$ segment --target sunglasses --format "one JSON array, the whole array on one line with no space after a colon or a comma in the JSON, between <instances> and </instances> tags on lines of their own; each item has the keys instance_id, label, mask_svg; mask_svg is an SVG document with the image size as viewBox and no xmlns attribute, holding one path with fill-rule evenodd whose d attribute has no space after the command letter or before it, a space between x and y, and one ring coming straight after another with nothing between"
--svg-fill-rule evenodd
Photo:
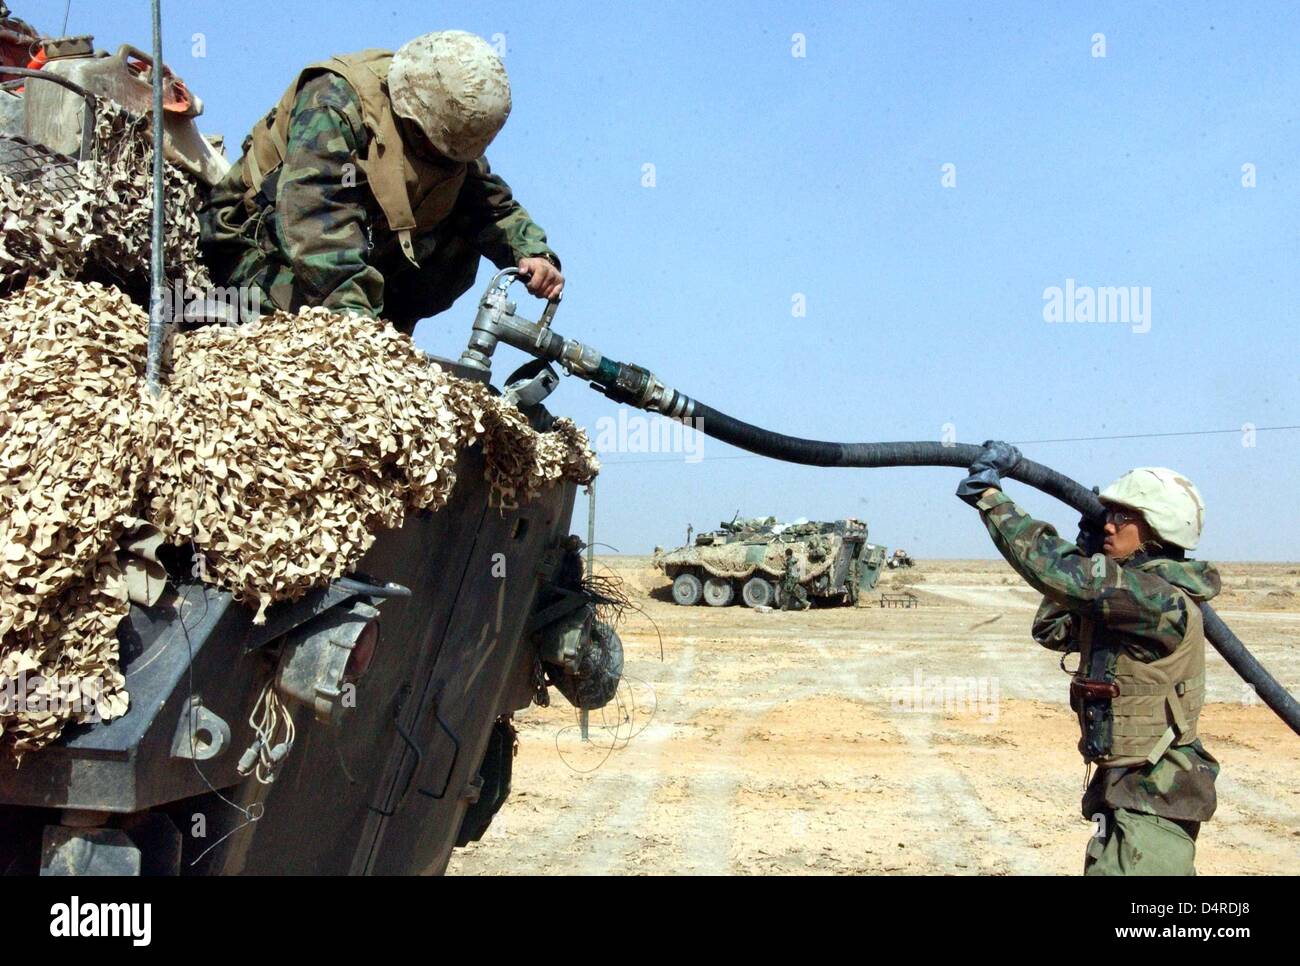
<instances>
[{"instance_id":1,"label":"sunglasses","mask_svg":"<svg viewBox=\"0 0 1300 966\"><path fill-rule=\"evenodd\" d=\"M1105 516L1106 522L1112 524L1118 529L1130 523L1135 523L1141 519L1141 515L1136 511L1124 509L1107 509Z\"/></svg>"}]
</instances>

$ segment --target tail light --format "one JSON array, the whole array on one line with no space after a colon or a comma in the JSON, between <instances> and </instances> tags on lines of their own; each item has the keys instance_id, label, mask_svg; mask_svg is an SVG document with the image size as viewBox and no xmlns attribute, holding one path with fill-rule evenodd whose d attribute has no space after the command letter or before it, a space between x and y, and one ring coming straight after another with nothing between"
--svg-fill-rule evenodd
<instances>
[{"instance_id":1,"label":"tail light","mask_svg":"<svg viewBox=\"0 0 1300 966\"><path fill-rule=\"evenodd\" d=\"M366 673L374 657L379 637L378 610L367 602L355 601L349 606L332 610L286 635L276 675L276 689L282 698L311 706L318 720L331 721L352 703L347 698L354 696L354 683Z\"/></svg>"}]
</instances>

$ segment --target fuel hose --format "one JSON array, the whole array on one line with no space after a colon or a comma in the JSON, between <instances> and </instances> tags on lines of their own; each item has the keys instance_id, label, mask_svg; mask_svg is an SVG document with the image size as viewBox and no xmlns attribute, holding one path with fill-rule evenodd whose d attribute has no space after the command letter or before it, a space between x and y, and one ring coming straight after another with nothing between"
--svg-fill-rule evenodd
<instances>
[{"instance_id":1,"label":"fuel hose","mask_svg":"<svg viewBox=\"0 0 1300 966\"><path fill-rule=\"evenodd\" d=\"M696 426L707 435L753 453L778 460L815 466L869 468L900 466L944 466L967 469L981 453L981 446L924 441L847 443L807 439L776 433L740 420L678 393L671 409L694 417ZM1254 656L1207 602L1200 602L1206 637L1236 673L1253 688L1260 700L1273 711L1296 733L1300 735L1300 704ZM1022 459L1009 477L1051 495L1087 516L1099 516L1104 508L1094 492L1062 474L1032 460Z\"/></svg>"},{"instance_id":2,"label":"fuel hose","mask_svg":"<svg viewBox=\"0 0 1300 966\"><path fill-rule=\"evenodd\" d=\"M510 268L494 276L481 300L469 343L460 360L463 366L490 372L492 354L501 340L546 362L558 362L571 374L585 380L614 401L679 419L694 418L694 425L705 434L755 454L787 462L817 466L867 468L902 466L942 466L967 469L982 452L979 446L926 441L865 443L849 443L815 440L776 433L729 416L668 386L643 367L609 358L594 347L564 337L551 326L557 303L552 300L539 324L518 316L504 292L519 274ZM1300 734L1300 703L1265 669L1206 602L1200 602L1206 637L1232 668L1295 733ZM1007 476L1047 493L1089 517L1098 517L1104 510L1096 493L1052 469L1024 458Z\"/></svg>"}]
</instances>

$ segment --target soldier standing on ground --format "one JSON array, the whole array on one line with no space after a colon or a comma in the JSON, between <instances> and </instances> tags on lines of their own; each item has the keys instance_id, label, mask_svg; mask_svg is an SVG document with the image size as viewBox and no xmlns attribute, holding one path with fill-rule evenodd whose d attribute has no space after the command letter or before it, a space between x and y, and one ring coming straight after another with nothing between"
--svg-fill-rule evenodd
<instances>
[{"instance_id":1,"label":"soldier standing on ground","mask_svg":"<svg viewBox=\"0 0 1300 966\"><path fill-rule=\"evenodd\" d=\"M801 583L801 569L798 561L794 556L792 548L787 547L785 553L785 560L784 569L781 581L781 606L783 610L800 610L807 609L809 604L806 591Z\"/></svg>"},{"instance_id":2,"label":"soldier standing on ground","mask_svg":"<svg viewBox=\"0 0 1300 966\"><path fill-rule=\"evenodd\" d=\"M243 143L243 156L214 190L201 215L201 246L216 285L246 287L258 293L265 310L315 306L387 319L409 334L418 320L444 310L474 283L480 255L501 267L518 266L535 296L559 298L564 284L559 261L541 229L515 200L507 183L490 171L484 152L504 124L511 108L507 72L490 46L479 37L456 30L418 36L393 53L376 49L341 55L306 67Z\"/></svg>"},{"instance_id":3,"label":"soldier standing on ground","mask_svg":"<svg viewBox=\"0 0 1300 966\"><path fill-rule=\"evenodd\" d=\"M1194 875L1195 842L1201 825L1216 809L1215 783L1220 765L1197 738L1197 723L1205 692L1205 640L1199 603L1217 595L1221 580L1214 566L1185 557L1198 543L1205 513L1201 495L1187 478L1165 468L1139 468L1126 473L1099 494L1107 509L1104 525L1084 519L1076 544L1059 538L1051 525L1032 519L1001 491L1001 478L1020 462L1020 451L1006 443L989 441L956 494L979 511L996 546L1015 570L1044 596L1032 629L1039 644L1062 653L1062 668L1071 652L1079 655L1070 686L1070 701L1083 731L1079 746L1088 774L1094 765L1099 769L1085 787L1082 815L1100 824L1086 852L1084 875Z\"/></svg>"}]
</instances>

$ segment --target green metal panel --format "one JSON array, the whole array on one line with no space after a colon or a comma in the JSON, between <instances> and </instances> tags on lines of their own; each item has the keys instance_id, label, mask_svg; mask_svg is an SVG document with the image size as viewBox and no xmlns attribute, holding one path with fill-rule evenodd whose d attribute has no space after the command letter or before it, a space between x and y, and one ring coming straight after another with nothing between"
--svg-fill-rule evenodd
<instances>
[{"instance_id":1,"label":"green metal panel","mask_svg":"<svg viewBox=\"0 0 1300 966\"><path fill-rule=\"evenodd\" d=\"M864 592L872 590L878 581L881 570L885 567L887 556L887 548L869 543L864 543L858 558L859 562L859 591Z\"/></svg>"}]
</instances>

